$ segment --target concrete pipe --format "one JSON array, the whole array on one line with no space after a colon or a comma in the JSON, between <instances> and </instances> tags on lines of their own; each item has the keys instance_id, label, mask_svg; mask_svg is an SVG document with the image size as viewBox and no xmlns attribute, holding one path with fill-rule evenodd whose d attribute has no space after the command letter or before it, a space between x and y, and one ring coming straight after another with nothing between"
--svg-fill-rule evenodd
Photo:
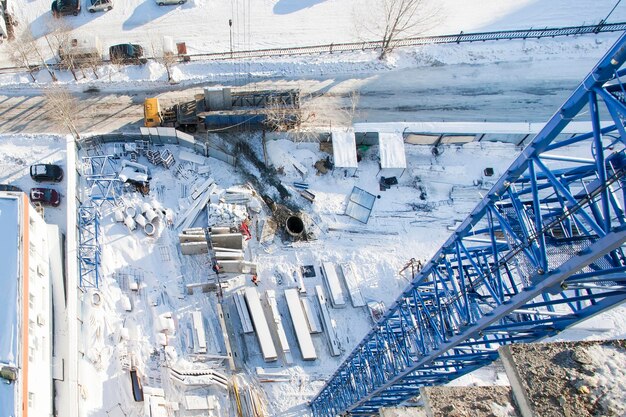
<instances>
[{"instance_id":1,"label":"concrete pipe","mask_svg":"<svg viewBox=\"0 0 626 417\"><path fill-rule=\"evenodd\" d=\"M142 205L142 212L145 213L152 208L149 202L143 202Z\"/></svg>"},{"instance_id":2,"label":"concrete pipe","mask_svg":"<svg viewBox=\"0 0 626 417\"><path fill-rule=\"evenodd\" d=\"M151 236L154 235L156 229L153 223L146 223L144 226L144 231L147 236Z\"/></svg>"},{"instance_id":3,"label":"concrete pipe","mask_svg":"<svg viewBox=\"0 0 626 417\"><path fill-rule=\"evenodd\" d=\"M121 209L116 209L114 212L115 221L118 222L123 222L124 220L124 214Z\"/></svg>"},{"instance_id":4,"label":"concrete pipe","mask_svg":"<svg viewBox=\"0 0 626 417\"><path fill-rule=\"evenodd\" d=\"M134 206L127 206L125 210L126 215L132 218L134 218L136 214L136 210Z\"/></svg>"},{"instance_id":5,"label":"concrete pipe","mask_svg":"<svg viewBox=\"0 0 626 417\"><path fill-rule=\"evenodd\" d=\"M144 215L148 222L149 222L153 223L158 216L156 212L150 207L147 208L149 209L144 212Z\"/></svg>"},{"instance_id":6,"label":"concrete pipe","mask_svg":"<svg viewBox=\"0 0 626 417\"><path fill-rule=\"evenodd\" d=\"M285 224L285 229L289 236L293 238L301 238L304 233L304 222L300 217L296 216L290 216L287 220Z\"/></svg>"},{"instance_id":7,"label":"concrete pipe","mask_svg":"<svg viewBox=\"0 0 626 417\"><path fill-rule=\"evenodd\" d=\"M147 221L145 217L142 214L138 213L137 214L134 219L136 222L140 227L144 227L146 225Z\"/></svg>"},{"instance_id":8,"label":"concrete pipe","mask_svg":"<svg viewBox=\"0 0 626 417\"><path fill-rule=\"evenodd\" d=\"M91 297L92 305L97 306L98 306L101 304L102 300L101 294L98 292L93 292Z\"/></svg>"},{"instance_id":9,"label":"concrete pipe","mask_svg":"<svg viewBox=\"0 0 626 417\"><path fill-rule=\"evenodd\" d=\"M128 228L128 229L132 231L133 230L136 228L136 224L133 218L134 217L126 216L124 223Z\"/></svg>"}]
</instances>

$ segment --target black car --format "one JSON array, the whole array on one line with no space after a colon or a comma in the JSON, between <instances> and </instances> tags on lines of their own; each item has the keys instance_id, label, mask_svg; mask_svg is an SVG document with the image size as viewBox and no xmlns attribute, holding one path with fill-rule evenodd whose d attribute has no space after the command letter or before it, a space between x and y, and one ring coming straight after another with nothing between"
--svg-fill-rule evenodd
<instances>
[{"instance_id":1,"label":"black car","mask_svg":"<svg viewBox=\"0 0 626 417\"><path fill-rule=\"evenodd\" d=\"M6 184L0 184L0 191L8 191L21 192L22 190L18 187L12 185Z\"/></svg>"},{"instance_id":2,"label":"black car","mask_svg":"<svg viewBox=\"0 0 626 417\"><path fill-rule=\"evenodd\" d=\"M77 16L80 12L81 8L81 4L80 0L54 0L51 5L51 10L54 17L58 18L64 15L72 15Z\"/></svg>"},{"instance_id":3,"label":"black car","mask_svg":"<svg viewBox=\"0 0 626 417\"><path fill-rule=\"evenodd\" d=\"M111 61L123 63L131 63L136 64L141 63L143 64L147 62L147 60L142 58L144 52L142 46L135 44L125 43L127 44L122 44L114 45L109 48L109 56Z\"/></svg>"},{"instance_id":4,"label":"black car","mask_svg":"<svg viewBox=\"0 0 626 417\"><path fill-rule=\"evenodd\" d=\"M61 167L57 165L51 164L35 164L30 167L30 175L32 179L38 182L48 181L53 182L60 182L63 178L63 171Z\"/></svg>"}]
</instances>

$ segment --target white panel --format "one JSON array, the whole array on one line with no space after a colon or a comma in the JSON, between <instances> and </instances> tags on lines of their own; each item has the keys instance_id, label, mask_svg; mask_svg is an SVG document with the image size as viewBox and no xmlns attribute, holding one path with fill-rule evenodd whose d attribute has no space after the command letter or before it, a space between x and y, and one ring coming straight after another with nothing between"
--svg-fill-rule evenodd
<instances>
[{"instance_id":1,"label":"white panel","mask_svg":"<svg viewBox=\"0 0 626 417\"><path fill-rule=\"evenodd\" d=\"M286 363L291 364L293 363L287 338L278 308L274 290L266 290L266 298L269 308L272 321L273 319L274 328L279 345L279 347L282 351Z\"/></svg>"},{"instance_id":2,"label":"white panel","mask_svg":"<svg viewBox=\"0 0 626 417\"><path fill-rule=\"evenodd\" d=\"M246 288L245 292L245 296L259 343L265 361L273 361L277 360L277 354L263 310L260 301L258 291L254 288Z\"/></svg>"},{"instance_id":3,"label":"white panel","mask_svg":"<svg viewBox=\"0 0 626 417\"><path fill-rule=\"evenodd\" d=\"M244 333L250 333L254 332L254 330L250 316L242 294L238 292L239 293L235 293L233 297L243 330Z\"/></svg>"},{"instance_id":4,"label":"white panel","mask_svg":"<svg viewBox=\"0 0 626 417\"><path fill-rule=\"evenodd\" d=\"M323 321L323 323L326 333L328 339L330 352L332 356L339 356L341 353L335 327L334 326L330 314L323 289L319 284L315 286L316 293L316 297L318 301Z\"/></svg>"},{"instance_id":5,"label":"white panel","mask_svg":"<svg viewBox=\"0 0 626 417\"><path fill-rule=\"evenodd\" d=\"M337 274L336 269L334 264L329 262L324 262L322 266L323 275L325 279L326 285L330 295L330 299L332 306L336 308L340 308L345 307L346 303L344 293L342 288Z\"/></svg>"},{"instance_id":6,"label":"white panel","mask_svg":"<svg viewBox=\"0 0 626 417\"><path fill-rule=\"evenodd\" d=\"M194 353L207 353L206 336L204 326L202 318L202 313L199 311L195 311L191 313L192 317L194 333Z\"/></svg>"},{"instance_id":7,"label":"white panel","mask_svg":"<svg viewBox=\"0 0 626 417\"><path fill-rule=\"evenodd\" d=\"M305 315L310 333L316 334L322 332L322 326L318 316L313 305L308 298L302 298L300 299L302 306Z\"/></svg>"},{"instance_id":8,"label":"white panel","mask_svg":"<svg viewBox=\"0 0 626 417\"><path fill-rule=\"evenodd\" d=\"M348 263L341 265L341 269L351 301L353 307L362 307L366 305L361 292L360 287L360 277L356 273L352 264Z\"/></svg>"},{"instance_id":9,"label":"white panel","mask_svg":"<svg viewBox=\"0 0 626 417\"><path fill-rule=\"evenodd\" d=\"M353 130L347 131L332 131L333 157L333 163L336 168L357 168L358 166L356 146L355 135Z\"/></svg>"},{"instance_id":10,"label":"white panel","mask_svg":"<svg viewBox=\"0 0 626 417\"><path fill-rule=\"evenodd\" d=\"M317 357L311 336L308 330L307 322L300 301L299 293L297 289L287 289L285 292L285 296L298 342L301 352L303 360L315 360Z\"/></svg>"},{"instance_id":11,"label":"white panel","mask_svg":"<svg viewBox=\"0 0 626 417\"><path fill-rule=\"evenodd\" d=\"M380 163L381 169L390 168L396 168L405 169L407 165L403 138L401 133L387 133L379 132L379 141Z\"/></svg>"}]
</instances>

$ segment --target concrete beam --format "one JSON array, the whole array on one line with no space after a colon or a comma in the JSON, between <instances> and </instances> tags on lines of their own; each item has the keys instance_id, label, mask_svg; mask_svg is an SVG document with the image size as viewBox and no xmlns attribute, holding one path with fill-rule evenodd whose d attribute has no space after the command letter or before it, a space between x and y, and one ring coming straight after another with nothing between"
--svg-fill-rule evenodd
<instances>
[{"instance_id":1,"label":"concrete beam","mask_svg":"<svg viewBox=\"0 0 626 417\"><path fill-rule=\"evenodd\" d=\"M190 242L186 243L181 243L181 251L183 255L192 255L203 254L208 253L208 248L205 242Z\"/></svg>"},{"instance_id":2,"label":"concrete beam","mask_svg":"<svg viewBox=\"0 0 626 417\"><path fill-rule=\"evenodd\" d=\"M241 233L215 234L211 233L211 237L212 243L214 247L220 247L234 249L243 249L243 238Z\"/></svg>"}]
</instances>

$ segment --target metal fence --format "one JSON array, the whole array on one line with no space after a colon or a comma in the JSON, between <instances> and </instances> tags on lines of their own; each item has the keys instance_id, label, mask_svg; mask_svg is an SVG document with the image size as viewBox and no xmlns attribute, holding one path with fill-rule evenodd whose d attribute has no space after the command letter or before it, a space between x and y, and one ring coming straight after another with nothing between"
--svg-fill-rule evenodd
<instances>
[{"instance_id":1,"label":"metal fence","mask_svg":"<svg viewBox=\"0 0 626 417\"><path fill-rule=\"evenodd\" d=\"M626 22L620 23L610 23L594 25L553 28L515 30L473 33L464 33L434 36L415 37L400 39L394 43L394 47L416 46L434 44L466 43L484 41L523 39L538 39L546 37L574 36L588 34L596 34L604 32L626 31ZM297 55L361 51L382 49L382 41L370 41L346 43L335 43L311 46L263 49L188 55L193 60L223 60L262 57L291 56Z\"/></svg>"},{"instance_id":2,"label":"metal fence","mask_svg":"<svg viewBox=\"0 0 626 417\"><path fill-rule=\"evenodd\" d=\"M609 32L626 31L626 22L618 23L602 23L594 25L575 26L555 28L543 28L470 33L463 33L444 35L403 38L394 42L394 47L401 47L437 44L454 44L503 40L528 39L537 39L549 37L573 36ZM382 48L382 40L345 43L336 43L298 47L290 47L209 53L189 54L179 58L179 62L196 61L211 61L236 60L250 58L292 56L314 54L350 52L372 50L378 50ZM29 68L23 67L0 67L0 74L14 73L29 70L33 71L44 68L40 65L34 65ZM52 69L59 69L57 64L47 64Z\"/></svg>"}]
</instances>

